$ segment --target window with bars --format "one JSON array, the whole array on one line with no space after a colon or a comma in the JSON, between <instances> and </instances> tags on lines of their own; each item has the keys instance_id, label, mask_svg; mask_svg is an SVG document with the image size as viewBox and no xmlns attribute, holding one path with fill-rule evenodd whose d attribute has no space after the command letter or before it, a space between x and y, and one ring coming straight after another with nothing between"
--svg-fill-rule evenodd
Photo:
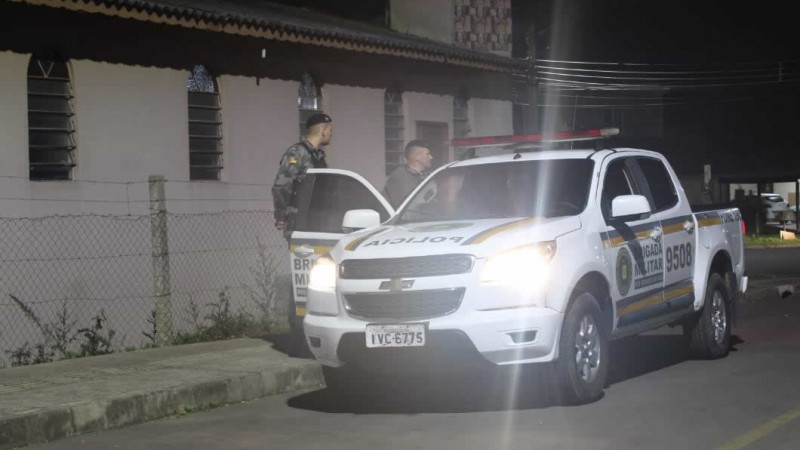
<instances>
[{"instance_id":1,"label":"window with bars","mask_svg":"<svg viewBox=\"0 0 800 450\"><path fill-rule=\"evenodd\" d=\"M34 56L30 61L27 74L29 149L29 179L34 180L71 180L72 168L76 165L74 155L75 147L72 100L73 96L67 63L41 59Z\"/></svg>"},{"instance_id":2,"label":"window with bars","mask_svg":"<svg viewBox=\"0 0 800 450\"><path fill-rule=\"evenodd\" d=\"M322 97L321 92L314 81L310 73L305 73L302 77L298 93L299 123L299 137L305 136L305 124L308 118L317 113L322 113Z\"/></svg>"},{"instance_id":3,"label":"window with bars","mask_svg":"<svg viewBox=\"0 0 800 450\"><path fill-rule=\"evenodd\" d=\"M394 169L405 164L404 153L404 117L402 93L394 91L386 90L384 100L385 132L385 171L388 176Z\"/></svg>"},{"instance_id":4,"label":"window with bars","mask_svg":"<svg viewBox=\"0 0 800 450\"><path fill-rule=\"evenodd\" d=\"M222 158L221 106L218 86L215 80L203 65L197 65L190 72L187 83L188 97L190 180L220 180L223 167Z\"/></svg>"}]
</instances>

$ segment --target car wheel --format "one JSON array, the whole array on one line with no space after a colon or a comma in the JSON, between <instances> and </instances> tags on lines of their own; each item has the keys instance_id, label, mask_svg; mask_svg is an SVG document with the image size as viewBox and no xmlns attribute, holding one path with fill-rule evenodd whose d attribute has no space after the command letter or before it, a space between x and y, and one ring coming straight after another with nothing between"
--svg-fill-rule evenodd
<instances>
[{"instance_id":1,"label":"car wheel","mask_svg":"<svg viewBox=\"0 0 800 450\"><path fill-rule=\"evenodd\" d=\"M684 334L689 341L690 350L694 356L707 359L714 359L726 356L730 348L731 326L731 300L730 289L723 277L715 273L709 277L703 308L700 313L684 325Z\"/></svg>"},{"instance_id":2,"label":"car wheel","mask_svg":"<svg viewBox=\"0 0 800 450\"><path fill-rule=\"evenodd\" d=\"M602 394L608 373L609 361L609 353L608 330L604 325L602 313L595 297L590 293L585 292L579 294L570 305L565 318L559 342L559 357L556 364L558 380L565 400L572 404L582 404L598 399Z\"/></svg>"}]
</instances>

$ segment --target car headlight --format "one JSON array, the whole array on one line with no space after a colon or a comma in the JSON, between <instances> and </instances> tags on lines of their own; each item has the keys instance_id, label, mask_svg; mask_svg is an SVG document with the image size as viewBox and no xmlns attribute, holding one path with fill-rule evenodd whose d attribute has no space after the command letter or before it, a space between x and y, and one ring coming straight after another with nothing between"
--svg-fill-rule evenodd
<instances>
[{"instance_id":1,"label":"car headlight","mask_svg":"<svg viewBox=\"0 0 800 450\"><path fill-rule=\"evenodd\" d=\"M550 262L556 253L556 241L550 241L522 246L487 258L481 273L481 282L489 283L505 284L527 289L539 289L548 281L550 273Z\"/></svg>"},{"instance_id":2,"label":"car headlight","mask_svg":"<svg viewBox=\"0 0 800 450\"><path fill-rule=\"evenodd\" d=\"M309 288L317 290L334 290L336 286L336 265L334 261L330 256L326 254L316 259L310 271L309 278Z\"/></svg>"}]
</instances>

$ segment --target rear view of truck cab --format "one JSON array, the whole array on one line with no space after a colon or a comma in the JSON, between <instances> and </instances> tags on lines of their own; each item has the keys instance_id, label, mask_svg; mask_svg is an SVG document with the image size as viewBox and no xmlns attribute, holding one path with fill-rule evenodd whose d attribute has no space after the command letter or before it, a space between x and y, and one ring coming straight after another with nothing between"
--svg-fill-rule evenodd
<instances>
[{"instance_id":1,"label":"rear view of truck cab","mask_svg":"<svg viewBox=\"0 0 800 450\"><path fill-rule=\"evenodd\" d=\"M709 211L696 218L665 159L657 153L630 149L527 152L455 162L437 171L421 184L388 221L370 208L350 211L343 218L343 227L361 230L343 237L325 254L319 255L310 271L304 330L309 347L323 367L329 387L344 387L377 377L393 377L406 370L442 370L482 365L508 365L544 363L555 370L558 387L569 402L589 402L601 396L608 372L611 340L669 324L683 324L694 350L710 358L728 353L734 294L746 286L738 211Z\"/></svg>"}]
</instances>

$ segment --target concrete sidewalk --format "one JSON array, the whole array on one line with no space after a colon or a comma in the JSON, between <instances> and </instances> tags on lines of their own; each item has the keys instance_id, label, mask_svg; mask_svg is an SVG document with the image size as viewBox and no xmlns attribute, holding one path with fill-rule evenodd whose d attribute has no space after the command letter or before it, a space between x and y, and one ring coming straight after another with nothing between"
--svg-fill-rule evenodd
<instances>
[{"instance_id":1,"label":"concrete sidewalk","mask_svg":"<svg viewBox=\"0 0 800 450\"><path fill-rule=\"evenodd\" d=\"M171 416L183 412L254 399L274 394L324 386L320 368L313 360L292 358L274 348L272 343L257 338L222 341L160 348L69 360L0 370L0 450L44 442L72 435L120 427Z\"/></svg>"}]
</instances>

